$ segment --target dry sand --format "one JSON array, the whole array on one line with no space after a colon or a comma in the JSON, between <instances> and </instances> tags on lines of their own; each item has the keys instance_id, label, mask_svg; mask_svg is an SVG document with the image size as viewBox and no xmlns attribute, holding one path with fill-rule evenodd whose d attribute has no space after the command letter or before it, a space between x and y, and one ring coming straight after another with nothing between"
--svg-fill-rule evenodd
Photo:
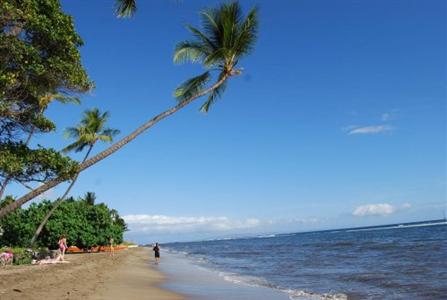
<instances>
[{"instance_id":1,"label":"dry sand","mask_svg":"<svg viewBox=\"0 0 447 300\"><path fill-rule=\"evenodd\" d=\"M66 259L71 263L63 264L24 266L9 266L0 269L0 300L18 299L22 300L33 299L89 299L93 300L106 299L110 300L137 299L172 300L184 299L180 296L157 286L165 279L163 275L148 264L149 254L149 248L136 248L117 252L112 260L107 253L91 254L80 254L66 255Z\"/></svg>"}]
</instances>

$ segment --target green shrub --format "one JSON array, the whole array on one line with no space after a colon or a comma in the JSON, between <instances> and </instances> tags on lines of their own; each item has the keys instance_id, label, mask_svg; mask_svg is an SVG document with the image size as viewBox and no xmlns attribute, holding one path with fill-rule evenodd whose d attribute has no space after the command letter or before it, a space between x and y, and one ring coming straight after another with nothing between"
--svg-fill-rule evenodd
<instances>
[{"instance_id":1,"label":"green shrub","mask_svg":"<svg viewBox=\"0 0 447 300\"><path fill-rule=\"evenodd\" d=\"M13 258L13 264L16 265L30 264L32 260L32 254L29 252L24 248L20 248L16 247L17 248L8 248L4 250L11 249L13 253L14 257Z\"/></svg>"},{"instance_id":2,"label":"green shrub","mask_svg":"<svg viewBox=\"0 0 447 300\"><path fill-rule=\"evenodd\" d=\"M123 219L119 215L117 211L109 208L103 203L92 205L83 200L66 199L55 211L43 229L36 243L38 247L47 247L51 249L58 249L57 243L61 235L66 235L68 245L72 245L81 248L87 249L93 246L103 246L109 244L109 239L113 238L116 244L122 243L123 234L126 229L126 225ZM20 208L0 220L0 226L2 229L3 233L0 237L0 247L10 246L23 247L27 247L36 229L45 215L51 208L53 204L48 201L43 201L37 204L33 203L27 209Z\"/></svg>"}]
</instances>

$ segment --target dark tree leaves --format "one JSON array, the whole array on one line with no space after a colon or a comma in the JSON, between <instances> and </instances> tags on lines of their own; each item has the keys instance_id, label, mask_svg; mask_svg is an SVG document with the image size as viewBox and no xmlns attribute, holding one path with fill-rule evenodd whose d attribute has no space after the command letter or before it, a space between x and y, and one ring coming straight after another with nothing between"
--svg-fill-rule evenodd
<instances>
[{"instance_id":1,"label":"dark tree leaves","mask_svg":"<svg viewBox=\"0 0 447 300\"><path fill-rule=\"evenodd\" d=\"M14 143L0 143L0 180L3 180L8 177L15 181L22 182L30 182L34 181L43 182L61 176L69 178L76 174L78 164L74 161L53 149L40 148L36 149L30 149L22 143Z\"/></svg>"}]
</instances>

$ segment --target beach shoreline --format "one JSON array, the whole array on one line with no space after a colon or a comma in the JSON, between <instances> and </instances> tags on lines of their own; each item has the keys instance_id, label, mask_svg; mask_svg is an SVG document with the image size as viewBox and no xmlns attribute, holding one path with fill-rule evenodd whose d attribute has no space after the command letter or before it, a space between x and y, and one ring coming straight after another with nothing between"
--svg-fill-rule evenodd
<instances>
[{"instance_id":1,"label":"beach shoreline","mask_svg":"<svg viewBox=\"0 0 447 300\"><path fill-rule=\"evenodd\" d=\"M71 262L64 264L8 266L0 269L0 300L19 299L23 300L32 299L85 299L89 300L110 299L144 299L181 300L185 298L178 294L159 287L168 280L164 275L149 263L150 248L140 247L116 252L113 258L107 253L83 254L76 254L66 255L66 260Z\"/></svg>"},{"instance_id":2,"label":"beach shoreline","mask_svg":"<svg viewBox=\"0 0 447 300\"><path fill-rule=\"evenodd\" d=\"M236 300L250 300L254 299L261 300L287 300L291 299L289 294L283 291L257 284L247 284L246 282L239 280L237 276L228 276L218 271L197 264L183 255L169 251L164 251L162 261L157 267L169 280L164 281L161 286L184 296L188 299L203 300L225 300L229 299ZM316 299L303 297L299 299Z\"/></svg>"}]
</instances>

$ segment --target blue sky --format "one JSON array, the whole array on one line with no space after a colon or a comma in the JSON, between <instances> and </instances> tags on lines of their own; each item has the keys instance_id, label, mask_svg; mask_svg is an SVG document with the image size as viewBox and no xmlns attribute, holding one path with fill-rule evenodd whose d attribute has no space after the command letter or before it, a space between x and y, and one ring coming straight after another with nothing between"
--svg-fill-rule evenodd
<instances>
[{"instance_id":1,"label":"blue sky","mask_svg":"<svg viewBox=\"0 0 447 300\"><path fill-rule=\"evenodd\" d=\"M226 93L206 115L199 112L200 101L160 123L120 151L82 174L73 190L75 196L94 190L98 197L126 217L131 230L126 237L139 242L167 241L251 233L299 231L441 218L446 201L446 1L391 1L387 0L341 1L302 0L298 1L242 1L245 10L256 4L260 7L260 30L256 50L240 64L244 67L244 75L232 80ZM56 121L59 129L54 134L36 138L35 142L62 148L67 142L63 137L63 129L76 123L85 109L95 107L111 112L110 125L121 130L123 136L151 117L175 104L171 93L180 82L200 72L201 66L172 64L172 56L175 43L190 37L183 24L199 25L198 10L215 5L218 1L139 1L138 14L132 19L116 19L113 14L113 0L85 1L63 1L64 10L74 16L76 28L86 43L81 50L83 62L96 86L79 107L52 105L47 115ZM46 196L54 198L64 190L60 186Z\"/></svg>"}]
</instances>

